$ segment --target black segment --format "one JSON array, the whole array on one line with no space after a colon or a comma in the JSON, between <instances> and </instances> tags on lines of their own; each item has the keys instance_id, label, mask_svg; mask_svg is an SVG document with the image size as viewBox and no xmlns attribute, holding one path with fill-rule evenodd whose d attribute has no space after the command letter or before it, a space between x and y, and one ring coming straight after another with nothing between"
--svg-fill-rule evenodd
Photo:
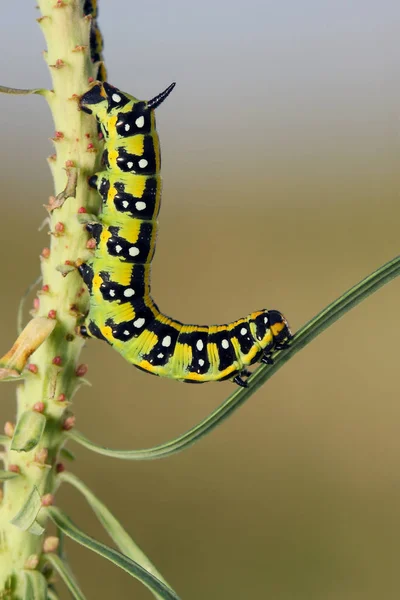
<instances>
[{"instance_id":1,"label":"black segment","mask_svg":"<svg viewBox=\"0 0 400 600\"><path fill-rule=\"evenodd\" d=\"M139 336L143 331L147 329L154 319L154 315L150 308L149 309L142 300L141 303L135 307L136 312L135 317L132 321L127 321L117 324L111 318L107 319L105 324L111 327L113 336L116 339L126 341Z\"/></svg>"},{"instance_id":2,"label":"black segment","mask_svg":"<svg viewBox=\"0 0 400 600\"><path fill-rule=\"evenodd\" d=\"M142 358L154 366L164 366L170 359L173 355L178 338L179 332L176 328L168 324L162 323L155 318L148 328L148 331L156 334L158 338L158 341L152 350L146 354L142 354Z\"/></svg>"},{"instance_id":3,"label":"black segment","mask_svg":"<svg viewBox=\"0 0 400 600\"><path fill-rule=\"evenodd\" d=\"M146 180L146 186L141 198L137 198L131 194L124 191L125 187L124 183L118 182L114 183L114 187L119 191L114 197L114 205L119 212L125 213L129 213L132 217L144 219L151 219L157 216L155 213L155 209L157 196L158 182L156 178L151 178L151 177Z\"/></svg>"},{"instance_id":4,"label":"black segment","mask_svg":"<svg viewBox=\"0 0 400 600\"><path fill-rule=\"evenodd\" d=\"M206 374L210 368L210 364L207 353L208 331L195 331L197 332L181 333L179 337L178 342L182 344L186 344L190 346L192 350L192 362L188 367L189 372L194 372L200 374Z\"/></svg>"},{"instance_id":5,"label":"black segment","mask_svg":"<svg viewBox=\"0 0 400 600\"><path fill-rule=\"evenodd\" d=\"M132 110L128 112L122 112L118 113L118 119L116 125L116 130L119 136L126 138L138 134L146 134L151 132L151 114L149 109L147 109L145 102L140 101L134 104Z\"/></svg>"},{"instance_id":6,"label":"black segment","mask_svg":"<svg viewBox=\"0 0 400 600\"><path fill-rule=\"evenodd\" d=\"M87 263L84 263L79 266L78 267L78 271L80 274L84 282L87 286L90 294L92 291L92 282L94 274L93 268Z\"/></svg>"},{"instance_id":7,"label":"black segment","mask_svg":"<svg viewBox=\"0 0 400 600\"><path fill-rule=\"evenodd\" d=\"M154 247L151 248L153 233L154 223L149 221L145 221L141 223L139 236L137 241L133 244L129 242L124 238L118 235L119 227L109 227L108 230L112 235L107 241L107 248L110 255L119 257L127 262L134 263L146 263L151 261L154 251Z\"/></svg>"},{"instance_id":8,"label":"black segment","mask_svg":"<svg viewBox=\"0 0 400 600\"><path fill-rule=\"evenodd\" d=\"M217 346L219 357L219 370L222 371L231 366L237 361L237 357L233 346L230 337L230 331L220 331L215 333L210 334L208 339L209 343L215 343Z\"/></svg>"},{"instance_id":9,"label":"black segment","mask_svg":"<svg viewBox=\"0 0 400 600\"><path fill-rule=\"evenodd\" d=\"M100 180L100 182L98 178L97 183L97 188L103 200L103 202L106 202L108 197L108 193L110 188L110 182L108 178L103 176Z\"/></svg>"},{"instance_id":10,"label":"black segment","mask_svg":"<svg viewBox=\"0 0 400 600\"><path fill-rule=\"evenodd\" d=\"M91 114L92 110L90 109L90 105L98 104L104 101L105 99L101 93L101 89L102 89L101 85L96 85L83 95L80 100L80 107L85 113Z\"/></svg>"},{"instance_id":11,"label":"black segment","mask_svg":"<svg viewBox=\"0 0 400 600\"><path fill-rule=\"evenodd\" d=\"M144 145L143 154L139 156L130 153L123 147L118 147L118 156L116 160L117 165L123 172L150 175L156 173L156 156L154 146L153 137L147 134L144 138Z\"/></svg>"},{"instance_id":12,"label":"black segment","mask_svg":"<svg viewBox=\"0 0 400 600\"><path fill-rule=\"evenodd\" d=\"M237 338L240 348L240 350L243 355L247 355L254 346L254 341L251 333L249 324L247 322L243 322L238 325L230 331L231 335ZM252 362L256 362L258 357L256 357Z\"/></svg>"},{"instance_id":13,"label":"black segment","mask_svg":"<svg viewBox=\"0 0 400 600\"><path fill-rule=\"evenodd\" d=\"M109 343L109 342L105 336L101 333L100 329L94 321L90 320L88 325L88 329L90 333L92 336L105 341Z\"/></svg>"},{"instance_id":14,"label":"black segment","mask_svg":"<svg viewBox=\"0 0 400 600\"><path fill-rule=\"evenodd\" d=\"M140 300L141 302L146 292L145 287L144 276L141 278L137 277L134 281L133 285L122 285L111 280L109 272L101 271L98 273L102 280L100 287L100 291L104 299L105 300L110 302L117 301L122 304L129 302L134 306L136 306Z\"/></svg>"},{"instance_id":15,"label":"black segment","mask_svg":"<svg viewBox=\"0 0 400 600\"><path fill-rule=\"evenodd\" d=\"M129 98L125 95L117 88L104 81L103 86L107 96L108 106L108 113L110 113L113 109L117 108L121 108L130 102Z\"/></svg>"},{"instance_id":16,"label":"black segment","mask_svg":"<svg viewBox=\"0 0 400 600\"><path fill-rule=\"evenodd\" d=\"M254 319L253 322L255 324L256 328L256 339L260 341L264 338L269 328L269 322L267 310Z\"/></svg>"}]
</instances>

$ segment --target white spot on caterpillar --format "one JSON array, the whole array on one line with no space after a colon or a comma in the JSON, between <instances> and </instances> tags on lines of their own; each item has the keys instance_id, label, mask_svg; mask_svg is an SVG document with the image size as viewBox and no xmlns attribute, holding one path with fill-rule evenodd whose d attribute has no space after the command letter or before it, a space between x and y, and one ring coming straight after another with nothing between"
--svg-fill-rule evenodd
<instances>
[{"instance_id":1,"label":"white spot on caterpillar","mask_svg":"<svg viewBox=\"0 0 400 600\"><path fill-rule=\"evenodd\" d=\"M268 322L268 318L266 315L264 318L264 324L267 324Z\"/></svg>"},{"instance_id":2,"label":"white spot on caterpillar","mask_svg":"<svg viewBox=\"0 0 400 600\"><path fill-rule=\"evenodd\" d=\"M141 116L136 119L135 123L138 128L142 128L144 125L144 116Z\"/></svg>"},{"instance_id":3,"label":"white spot on caterpillar","mask_svg":"<svg viewBox=\"0 0 400 600\"><path fill-rule=\"evenodd\" d=\"M167 335L167 337L166 335L162 341L162 345L165 347L169 347L170 346L172 341L171 336Z\"/></svg>"},{"instance_id":4,"label":"white spot on caterpillar","mask_svg":"<svg viewBox=\"0 0 400 600\"><path fill-rule=\"evenodd\" d=\"M136 209L140 211L145 209L146 207L146 203L142 201L137 201L135 205Z\"/></svg>"},{"instance_id":5,"label":"white spot on caterpillar","mask_svg":"<svg viewBox=\"0 0 400 600\"><path fill-rule=\"evenodd\" d=\"M121 101L121 96L115 93L112 96L112 100L117 103Z\"/></svg>"},{"instance_id":6,"label":"white spot on caterpillar","mask_svg":"<svg viewBox=\"0 0 400 600\"><path fill-rule=\"evenodd\" d=\"M130 125L129 124L125 124L125 128L124 126L125 131L129 131L130 129Z\"/></svg>"},{"instance_id":7,"label":"white spot on caterpillar","mask_svg":"<svg viewBox=\"0 0 400 600\"><path fill-rule=\"evenodd\" d=\"M196 344L196 348L200 351L204 348L203 340L199 339Z\"/></svg>"},{"instance_id":8,"label":"white spot on caterpillar","mask_svg":"<svg viewBox=\"0 0 400 600\"><path fill-rule=\"evenodd\" d=\"M124 292L124 296L130 298L128 297L132 297L135 293L134 289L130 288L127 288Z\"/></svg>"},{"instance_id":9,"label":"white spot on caterpillar","mask_svg":"<svg viewBox=\"0 0 400 600\"><path fill-rule=\"evenodd\" d=\"M203 359L199 359L198 363L199 365L200 366L204 366L205 362Z\"/></svg>"},{"instance_id":10,"label":"white spot on caterpillar","mask_svg":"<svg viewBox=\"0 0 400 600\"><path fill-rule=\"evenodd\" d=\"M124 330L124 335L128 336L130 334L129 330Z\"/></svg>"},{"instance_id":11,"label":"white spot on caterpillar","mask_svg":"<svg viewBox=\"0 0 400 600\"><path fill-rule=\"evenodd\" d=\"M118 121L116 124L116 126L119 126L123 124L123 121Z\"/></svg>"},{"instance_id":12,"label":"white spot on caterpillar","mask_svg":"<svg viewBox=\"0 0 400 600\"><path fill-rule=\"evenodd\" d=\"M164 357L164 354L163 353L159 353L157 356L157 358L161 358L160 359Z\"/></svg>"},{"instance_id":13,"label":"white spot on caterpillar","mask_svg":"<svg viewBox=\"0 0 400 600\"><path fill-rule=\"evenodd\" d=\"M225 340L222 340L221 344L222 348L227 349L229 348L229 343L227 339L223 339Z\"/></svg>"},{"instance_id":14,"label":"white spot on caterpillar","mask_svg":"<svg viewBox=\"0 0 400 600\"><path fill-rule=\"evenodd\" d=\"M140 168L144 168L148 165L148 161L146 159L142 159L138 161L140 162L138 163Z\"/></svg>"},{"instance_id":15,"label":"white spot on caterpillar","mask_svg":"<svg viewBox=\"0 0 400 600\"><path fill-rule=\"evenodd\" d=\"M132 169L133 165L133 162L129 161L127 164L128 168L131 169Z\"/></svg>"},{"instance_id":16,"label":"white spot on caterpillar","mask_svg":"<svg viewBox=\"0 0 400 600\"><path fill-rule=\"evenodd\" d=\"M122 202L122 206L125 208L127 208L129 206L129 202L125 200L125 201Z\"/></svg>"},{"instance_id":17,"label":"white spot on caterpillar","mask_svg":"<svg viewBox=\"0 0 400 600\"><path fill-rule=\"evenodd\" d=\"M143 318L137 318L133 323L133 324L136 328L140 328L144 325L145 321L145 319Z\"/></svg>"},{"instance_id":18,"label":"white spot on caterpillar","mask_svg":"<svg viewBox=\"0 0 400 600\"><path fill-rule=\"evenodd\" d=\"M117 253L120 253L122 249L122 246L118 245L116 245L115 250Z\"/></svg>"},{"instance_id":19,"label":"white spot on caterpillar","mask_svg":"<svg viewBox=\"0 0 400 600\"><path fill-rule=\"evenodd\" d=\"M109 293L111 297L115 297L115 293L116 293L114 289L110 289Z\"/></svg>"},{"instance_id":20,"label":"white spot on caterpillar","mask_svg":"<svg viewBox=\"0 0 400 600\"><path fill-rule=\"evenodd\" d=\"M241 335L245 336L247 334L247 330L244 326L240 331Z\"/></svg>"},{"instance_id":21,"label":"white spot on caterpillar","mask_svg":"<svg viewBox=\"0 0 400 600\"><path fill-rule=\"evenodd\" d=\"M133 246L132 245L129 249L129 255L132 257L137 256L139 253L139 249L137 247Z\"/></svg>"}]
</instances>

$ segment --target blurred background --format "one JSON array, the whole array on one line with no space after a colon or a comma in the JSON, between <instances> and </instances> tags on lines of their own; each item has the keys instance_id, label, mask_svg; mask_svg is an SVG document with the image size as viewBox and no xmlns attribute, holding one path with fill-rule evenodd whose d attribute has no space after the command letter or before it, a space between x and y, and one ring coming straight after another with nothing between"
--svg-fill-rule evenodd
<instances>
[{"instance_id":1,"label":"blurred background","mask_svg":"<svg viewBox=\"0 0 400 600\"><path fill-rule=\"evenodd\" d=\"M276 1L268 0L183 2L178 0L144 2L99 0L109 82L141 98L151 98L174 80L179 84L157 115L163 155L164 192L158 244L153 271L153 293L163 311L187 322L226 322L265 306L283 311L295 330L350 286L398 253L399 223L400 5L392 0ZM79 458L72 467L114 512L184 600L268 598L276 600L395 600L400 595L400 481L399 394L398 389L399 281L394 281L338 322L293 359L271 381L214 433L184 453L162 461L131 463L104 458L74 446ZM222 402L234 388L230 383L191 386L144 375L99 341L91 341L83 351L93 387L84 389L74 398L78 428L93 440L112 447L141 448L168 440L194 425ZM54 150L48 140L53 131L50 113L40 97L1 97L1 161L2 353L14 341L17 306L23 291L38 275L39 253L48 240L47 231L37 232L53 184L44 158ZM0 24L1 84L18 87L50 86L49 75L40 55L44 45L33 1L19 6L4 2ZM150 598L149 593L124 573L82 548L68 544L69 559L88 598ZM89 533L107 540L84 501L72 489L62 488L56 501ZM1 420L14 419L14 384L2 385ZM69 597L60 582L61 598Z\"/></svg>"}]
</instances>

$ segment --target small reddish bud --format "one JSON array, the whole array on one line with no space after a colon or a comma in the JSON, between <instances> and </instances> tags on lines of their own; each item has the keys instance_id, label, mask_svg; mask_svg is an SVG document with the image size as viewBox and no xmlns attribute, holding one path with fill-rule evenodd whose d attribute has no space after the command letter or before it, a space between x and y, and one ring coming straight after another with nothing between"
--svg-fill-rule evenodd
<instances>
[{"instance_id":1,"label":"small reddish bud","mask_svg":"<svg viewBox=\"0 0 400 600\"><path fill-rule=\"evenodd\" d=\"M55 232L59 234L62 233L64 233L65 229L65 227L64 223L60 222L57 222L55 225Z\"/></svg>"},{"instance_id":2,"label":"small reddish bud","mask_svg":"<svg viewBox=\"0 0 400 600\"><path fill-rule=\"evenodd\" d=\"M8 467L8 471L15 473L20 473L20 467L18 465L14 464L10 464Z\"/></svg>"},{"instance_id":3,"label":"small reddish bud","mask_svg":"<svg viewBox=\"0 0 400 600\"><path fill-rule=\"evenodd\" d=\"M66 395L64 393L60 393L57 399L60 402L65 402L66 400Z\"/></svg>"},{"instance_id":4,"label":"small reddish bud","mask_svg":"<svg viewBox=\"0 0 400 600\"><path fill-rule=\"evenodd\" d=\"M88 240L86 244L86 248L91 249L95 249L96 247L96 240L93 238L92 238Z\"/></svg>"},{"instance_id":5,"label":"small reddish bud","mask_svg":"<svg viewBox=\"0 0 400 600\"><path fill-rule=\"evenodd\" d=\"M46 553L53 553L57 551L59 544L60 541L58 537L52 536L48 536L50 537L45 538L43 545L43 552Z\"/></svg>"},{"instance_id":6,"label":"small reddish bud","mask_svg":"<svg viewBox=\"0 0 400 600\"><path fill-rule=\"evenodd\" d=\"M61 366L62 362L62 358L59 356L55 356L52 360L52 364L56 365L57 366Z\"/></svg>"},{"instance_id":7,"label":"small reddish bud","mask_svg":"<svg viewBox=\"0 0 400 600\"><path fill-rule=\"evenodd\" d=\"M48 313L48 318L51 319L56 319L57 313L57 311L53 309L51 309Z\"/></svg>"},{"instance_id":8,"label":"small reddish bud","mask_svg":"<svg viewBox=\"0 0 400 600\"><path fill-rule=\"evenodd\" d=\"M67 5L66 4L64 0L57 0L55 6L54 4L54 8L63 8Z\"/></svg>"},{"instance_id":9,"label":"small reddish bud","mask_svg":"<svg viewBox=\"0 0 400 600\"><path fill-rule=\"evenodd\" d=\"M83 207L79 207L78 212L79 214L83 214L88 212L87 211L86 208L82 206Z\"/></svg>"},{"instance_id":10,"label":"small reddish bud","mask_svg":"<svg viewBox=\"0 0 400 600\"><path fill-rule=\"evenodd\" d=\"M87 146L87 150L92 150L94 148L94 144L90 142Z\"/></svg>"},{"instance_id":11,"label":"small reddish bud","mask_svg":"<svg viewBox=\"0 0 400 600\"><path fill-rule=\"evenodd\" d=\"M36 402L33 406L33 410L37 412L42 413L44 412L45 406L44 402L38 401L40 402Z\"/></svg>"},{"instance_id":12,"label":"small reddish bud","mask_svg":"<svg viewBox=\"0 0 400 600\"><path fill-rule=\"evenodd\" d=\"M69 260L65 260L64 264L70 266L75 266L75 263L73 261Z\"/></svg>"},{"instance_id":13,"label":"small reddish bud","mask_svg":"<svg viewBox=\"0 0 400 600\"><path fill-rule=\"evenodd\" d=\"M72 160L67 160L65 163L65 167L68 168L74 167L75 165L74 161Z\"/></svg>"},{"instance_id":14,"label":"small reddish bud","mask_svg":"<svg viewBox=\"0 0 400 600\"><path fill-rule=\"evenodd\" d=\"M52 206L54 203L56 199L55 196L51 195L53 196L49 196L49 201L48 199L49 205L50 206Z\"/></svg>"},{"instance_id":15,"label":"small reddish bud","mask_svg":"<svg viewBox=\"0 0 400 600\"><path fill-rule=\"evenodd\" d=\"M85 45L77 45L73 48L72 52L81 52L86 50L87 48L87 46Z\"/></svg>"},{"instance_id":16,"label":"small reddish bud","mask_svg":"<svg viewBox=\"0 0 400 600\"><path fill-rule=\"evenodd\" d=\"M50 65L50 67L52 67L56 69L60 69L64 67L65 65L64 61L61 59L57 59L54 65Z\"/></svg>"},{"instance_id":17,"label":"small reddish bud","mask_svg":"<svg viewBox=\"0 0 400 600\"><path fill-rule=\"evenodd\" d=\"M40 306L40 302L39 298L35 297L33 301L33 308L36 312L38 310Z\"/></svg>"},{"instance_id":18,"label":"small reddish bud","mask_svg":"<svg viewBox=\"0 0 400 600\"><path fill-rule=\"evenodd\" d=\"M75 373L77 377L82 377L86 374L88 370L88 366L85 364L80 364L76 369Z\"/></svg>"},{"instance_id":19,"label":"small reddish bud","mask_svg":"<svg viewBox=\"0 0 400 600\"><path fill-rule=\"evenodd\" d=\"M63 463L59 462L61 463L57 463L55 469L57 474L61 473L65 471L65 467Z\"/></svg>"},{"instance_id":20,"label":"small reddish bud","mask_svg":"<svg viewBox=\"0 0 400 600\"><path fill-rule=\"evenodd\" d=\"M13 423L7 421L4 426L4 432L7 437L11 438L13 437L15 428Z\"/></svg>"},{"instance_id":21,"label":"small reddish bud","mask_svg":"<svg viewBox=\"0 0 400 600\"><path fill-rule=\"evenodd\" d=\"M76 417L72 415L68 417L67 417L64 422L63 425L63 429L66 431L68 431L72 429L75 425L76 421Z\"/></svg>"},{"instance_id":22,"label":"small reddish bud","mask_svg":"<svg viewBox=\"0 0 400 600\"><path fill-rule=\"evenodd\" d=\"M48 157L48 161L51 162L52 162L56 161L57 157L57 156L55 153L53 154Z\"/></svg>"},{"instance_id":23,"label":"small reddish bud","mask_svg":"<svg viewBox=\"0 0 400 600\"><path fill-rule=\"evenodd\" d=\"M42 506L46 507L49 506L53 505L54 501L54 495L49 493L44 495L43 494L41 501Z\"/></svg>"},{"instance_id":24,"label":"small reddish bud","mask_svg":"<svg viewBox=\"0 0 400 600\"><path fill-rule=\"evenodd\" d=\"M90 83L94 82L94 78L93 77L89 77L88 79L88 83Z\"/></svg>"},{"instance_id":25,"label":"small reddish bud","mask_svg":"<svg viewBox=\"0 0 400 600\"><path fill-rule=\"evenodd\" d=\"M46 247L42 249L41 256L44 258L48 258L50 255L50 249Z\"/></svg>"},{"instance_id":26,"label":"small reddish bud","mask_svg":"<svg viewBox=\"0 0 400 600\"><path fill-rule=\"evenodd\" d=\"M43 291L41 292L48 293L49 291L49 286L50 285L46 284L44 285L43 285L41 289Z\"/></svg>"},{"instance_id":27,"label":"small reddish bud","mask_svg":"<svg viewBox=\"0 0 400 600\"><path fill-rule=\"evenodd\" d=\"M98 135L98 139L101 140L103 139L103 135L102 132L99 132Z\"/></svg>"},{"instance_id":28,"label":"small reddish bud","mask_svg":"<svg viewBox=\"0 0 400 600\"><path fill-rule=\"evenodd\" d=\"M33 374L37 374L38 372L38 366L36 364L30 363L26 366L27 370Z\"/></svg>"},{"instance_id":29,"label":"small reddish bud","mask_svg":"<svg viewBox=\"0 0 400 600\"><path fill-rule=\"evenodd\" d=\"M91 138L91 134L90 133L86 133L85 136L88 140L89 139Z\"/></svg>"}]
</instances>

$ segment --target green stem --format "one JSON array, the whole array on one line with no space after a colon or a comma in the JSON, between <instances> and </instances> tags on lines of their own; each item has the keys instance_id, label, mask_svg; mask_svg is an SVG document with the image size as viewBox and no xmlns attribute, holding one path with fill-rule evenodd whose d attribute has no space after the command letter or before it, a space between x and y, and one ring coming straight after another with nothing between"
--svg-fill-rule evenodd
<instances>
[{"instance_id":1,"label":"green stem","mask_svg":"<svg viewBox=\"0 0 400 600\"><path fill-rule=\"evenodd\" d=\"M274 354L274 365L261 365L250 378L248 388L239 388L228 397L216 410L194 427L175 439L151 448L136 450L118 450L106 448L90 441L82 434L75 430L68 433L69 438L97 453L110 457L128 460L147 460L163 458L178 452L184 449L198 441L213 430L241 406L285 364L297 353L325 330L349 311L368 297L400 274L400 256L390 261L375 271L343 294L319 313L297 332L289 348Z\"/></svg>"},{"instance_id":2,"label":"green stem","mask_svg":"<svg viewBox=\"0 0 400 600\"><path fill-rule=\"evenodd\" d=\"M36 435L30 444L7 446L6 469L12 465L21 475L4 483L4 498L0 505L0 598L7 597L11 587L12 600L21 600L24 596L24 568L29 558L42 555L42 537L17 528L10 522L26 501L29 493L34 487L41 496L55 493L57 487L56 466L60 449L65 440L63 422L69 411L69 401L80 384L82 370L76 371L78 357L84 343L76 333L78 317L87 310L88 295L82 291L82 282L77 272L72 272L64 278L57 267L87 256L87 234L78 219L78 210L84 206L88 212L95 212L100 199L96 193L88 191L87 176L96 170L100 154L97 127L93 119L79 111L77 99L88 87L89 78L96 78L96 69L90 59L89 44L90 20L83 17L82 2L57 2L53 0L38 0L41 16L38 20L47 42L47 51L44 55L52 77L52 91L7 89L0 87L0 92L16 93L38 93L47 100L51 109L55 127L54 141L56 153L49 160L57 197L67 186L67 172L77 173L73 192L64 203L50 212L50 248L41 254L41 271L44 287L38 294L39 306L35 306L36 316L54 319L56 324L52 333L30 358L31 368L23 373L24 381L18 388L17 422L15 431L21 433L20 420L23 414L25 419L38 410L46 419L44 431L36 427Z\"/></svg>"}]
</instances>

